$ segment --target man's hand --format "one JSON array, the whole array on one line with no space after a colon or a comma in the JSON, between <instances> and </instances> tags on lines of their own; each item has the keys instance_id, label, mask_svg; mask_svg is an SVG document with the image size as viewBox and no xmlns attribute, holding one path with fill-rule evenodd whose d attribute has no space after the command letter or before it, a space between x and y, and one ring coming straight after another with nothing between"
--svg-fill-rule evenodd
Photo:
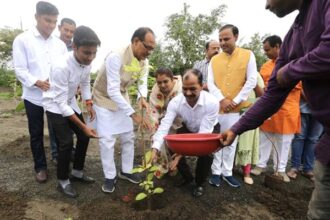
<instances>
[{"instance_id":1,"label":"man's hand","mask_svg":"<svg viewBox=\"0 0 330 220\"><path fill-rule=\"evenodd\" d=\"M172 170L172 171L177 169L177 166L179 162L182 157L182 155L177 154L173 154L175 155L172 155L172 159L174 159L170 162L169 169Z\"/></svg>"},{"instance_id":2,"label":"man's hand","mask_svg":"<svg viewBox=\"0 0 330 220\"><path fill-rule=\"evenodd\" d=\"M91 121L93 121L95 118L96 113L95 112L92 106L92 104L87 104L86 107L90 120Z\"/></svg>"},{"instance_id":3,"label":"man's hand","mask_svg":"<svg viewBox=\"0 0 330 220\"><path fill-rule=\"evenodd\" d=\"M224 98L224 99L220 101L220 107L223 112L227 113L231 111L237 107L237 104L233 101L227 98Z\"/></svg>"},{"instance_id":4,"label":"man's hand","mask_svg":"<svg viewBox=\"0 0 330 220\"><path fill-rule=\"evenodd\" d=\"M95 130L86 126L83 128L83 132L85 133L85 135L91 138L99 138Z\"/></svg>"},{"instance_id":5,"label":"man's hand","mask_svg":"<svg viewBox=\"0 0 330 220\"><path fill-rule=\"evenodd\" d=\"M151 122L146 118L148 117L142 118L141 115L137 114L138 113L133 113L131 116L132 120L133 118L134 123L138 124L138 126L143 126L141 127L145 128L149 130L152 130L152 127Z\"/></svg>"},{"instance_id":6,"label":"man's hand","mask_svg":"<svg viewBox=\"0 0 330 220\"><path fill-rule=\"evenodd\" d=\"M43 81L41 80L37 80L36 84L35 82L35 86L36 86L42 90L42 91L46 91L50 88L50 84L49 84L48 80Z\"/></svg>"},{"instance_id":7,"label":"man's hand","mask_svg":"<svg viewBox=\"0 0 330 220\"><path fill-rule=\"evenodd\" d=\"M237 135L233 132L230 130L228 130L226 131L220 135L220 141L223 146L230 146L233 142L235 139Z\"/></svg>"},{"instance_id":8,"label":"man's hand","mask_svg":"<svg viewBox=\"0 0 330 220\"><path fill-rule=\"evenodd\" d=\"M145 108L146 112L149 112L150 111L150 107L149 104L144 97L140 97L142 98L139 98L138 102L138 106L141 111L143 108Z\"/></svg>"},{"instance_id":9,"label":"man's hand","mask_svg":"<svg viewBox=\"0 0 330 220\"><path fill-rule=\"evenodd\" d=\"M158 157L159 151L157 149L153 148L152 149L150 161L146 162L148 163L151 162L152 163L156 163L158 159Z\"/></svg>"}]
</instances>

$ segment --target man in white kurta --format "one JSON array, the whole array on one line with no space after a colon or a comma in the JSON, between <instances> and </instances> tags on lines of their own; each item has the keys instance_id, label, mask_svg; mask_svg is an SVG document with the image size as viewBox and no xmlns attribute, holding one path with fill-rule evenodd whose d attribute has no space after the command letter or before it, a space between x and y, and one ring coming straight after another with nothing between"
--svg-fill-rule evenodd
<instances>
[{"instance_id":1,"label":"man in white kurta","mask_svg":"<svg viewBox=\"0 0 330 220\"><path fill-rule=\"evenodd\" d=\"M77 138L76 150L71 174L71 180L78 181L84 183L93 183L94 179L85 175L83 172L86 154L89 142L89 137L96 137L95 131L86 125L81 111L77 104L75 96L78 87L80 86L82 98L86 103L87 110L92 121L95 117L95 113L92 106L90 87L90 77L91 63L96 55L97 48L101 43L94 31L85 26L81 26L76 29L73 41L73 51L66 56L61 58L52 66L49 80L51 85L49 90L43 94L43 104L48 119L52 125L58 150L58 161L57 168L58 190L68 197L76 197L77 194L71 185L69 178L69 172L71 153L73 146L73 137L72 130Z\"/></svg>"},{"instance_id":2,"label":"man in white kurta","mask_svg":"<svg viewBox=\"0 0 330 220\"><path fill-rule=\"evenodd\" d=\"M118 52L111 52L106 58L104 65L99 72L93 88L93 98L97 121L96 120L97 131L100 138L99 141L102 164L105 177L105 181L102 187L103 192L108 193L114 192L117 172L114 159L114 147L117 136L119 136L122 150L121 153L121 171L117 174L119 178L125 179L133 183L140 183L140 178L135 174L130 174L133 168L134 152L134 142L133 121L139 124L143 121L142 117L136 113L129 101L128 92L128 88L134 84L138 84L139 95L138 98L141 104L146 106L148 67L148 62L147 58L155 47L155 37L153 31L149 28L139 28L134 33L131 40L131 44ZM134 61L138 62L141 70L137 73L125 71L125 67L132 65ZM140 76L138 80L134 77L134 73Z\"/></svg>"},{"instance_id":3,"label":"man in white kurta","mask_svg":"<svg viewBox=\"0 0 330 220\"><path fill-rule=\"evenodd\" d=\"M212 58L209 66L208 83L209 92L215 96L220 103L219 115L218 119L221 126L221 132L225 131L238 121L240 116L240 110L245 107L249 106L249 103L245 101L248 99L249 95L256 85L257 81L257 73L256 63L254 55L251 51L241 48L236 47L236 42L238 38L238 28L232 25L224 25L219 32L219 41L222 52ZM232 176L232 170L234 161L237 142L237 138L230 147L228 146L219 151L214 154L214 158L212 166L212 175L209 181L210 184L217 187L221 185L221 176L231 187L239 187L240 183Z\"/></svg>"},{"instance_id":4,"label":"man in white kurta","mask_svg":"<svg viewBox=\"0 0 330 220\"><path fill-rule=\"evenodd\" d=\"M218 132L220 131L217 118L219 107L219 102L212 95L207 92L202 90L203 87L202 74L198 69L192 69L187 71L183 76L183 85L182 87L183 93L178 95L169 102L165 116L161 121L159 128L153 137L153 141L152 148L153 148L152 157L153 162L157 158L157 154L160 150L161 146L164 141L163 139L168 133L176 117L181 117L183 126L176 133L207 133ZM196 184L193 190L193 196L198 197L203 195L203 185L205 182L209 173L212 162L212 158L209 154L205 156L199 156L197 162L195 174L195 182ZM170 168L173 169L177 163L178 170L186 182L191 182L193 179L190 168L186 162L185 158L180 155L178 155L174 160Z\"/></svg>"},{"instance_id":5,"label":"man in white kurta","mask_svg":"<svg viewBox=\"0 0 330 220\"><path fill-rule=\"evenodd\" d=\"M53 61L62 56L68 52L65 45L60 39L53 35L53 30L55 29L58 15L58 9L53 5L47 2L38 2L36 6L36 13L35 17L37 22L37 26L17 36L13 43L13 59L14 67L17 79L22 83L23 89L22 99L24 102L28 123L30 138L30 144L34 162L34 167L36 174L36 180L40 183L47 181L47 165L44 147L44 110L42 106L42 92L49 90L49 83L48 81L50 69Z\"/></svg>"}]
</instances>

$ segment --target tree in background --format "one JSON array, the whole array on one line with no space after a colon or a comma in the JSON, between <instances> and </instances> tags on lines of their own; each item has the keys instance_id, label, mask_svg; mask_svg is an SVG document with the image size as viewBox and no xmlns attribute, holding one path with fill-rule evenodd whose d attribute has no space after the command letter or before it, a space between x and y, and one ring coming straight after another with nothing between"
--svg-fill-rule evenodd
<instances>
[{"instance_id":1,"label":"tree in background","mask_svg":"<svg viewBox=\"0 0 330 220\"><path fill-rule=\"evenodd\" d=\"M0 57L1 67L6 67L7 63L11 60L12 60L12 45L15 38L18 34L22 33L22 30L18 29L15 29L3 28L1 29L0 30Z\"/></svg>"},{"instance_id":2,"label":"tree in background","mask_svg":"<svg viewBox=\"0 0 330 220\"><path fill-rule=\"evenodd\" d=\"M226 7L225 5L221 5L211 11L210 15L200 14L196 16L191 15L188 11L189 7L185 2L183 9L180 13L176 13L169 16L165 25L167 29L165 33L165 40L159 43L152 55L150 56L150 60L153 66L157 67L164 66L170 68L174 73L178 74L182 73L185 69L192 68L194 62L204 58L204 51L206 42L209 40L209 36L220 27L220 20L224 15Z\"/></svg>"},{"instance_id":3,"label":"tree in background","mask_svg":"<svg viewBox=\"0 0 330 220\"><path fill-rule=\"evenodd\" d=\"M0 86L11 87L13 90L13 94L12 94L14 97L21 94L21 90L20 86L17 86L16 79L14 72L9 66L10 61L12 61L12 45L15 38L18 34L22 33L22 30L19 29L3 28L1 29L0 30Z\"/></svg>"},{"instance_id":4,"label":"tree in background","mask_svg":"<svg viewBox=\"0 0 330 220\"><path fill-rule=\"evenodd\" d=\"M260 33L255 33L251 38L249 42L247 43L245 43L240 47L245 48L251 50L254 54L256 58L257 68L259 72L261 66L267 61L267 58L265 54L264 55L263 44L263 40L270 34L267 34L261 37L259 34Z\"/></svg>"}]
</instances>

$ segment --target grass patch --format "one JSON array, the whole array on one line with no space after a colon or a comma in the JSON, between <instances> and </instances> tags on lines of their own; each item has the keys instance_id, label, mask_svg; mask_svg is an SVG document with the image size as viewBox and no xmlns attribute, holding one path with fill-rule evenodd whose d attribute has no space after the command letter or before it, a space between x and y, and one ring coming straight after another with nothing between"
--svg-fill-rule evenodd
<instances>
[{"instance_id":1,"label":"grass patch","mask_svg":"<svg viewBox=\"0 0 330 220\"><path fill-rule=\"evenodd\" d=\"M5 100L9 100L13 98L14 94L11 92L0 92L0 99Z\"/></svg>"}]
</instances>

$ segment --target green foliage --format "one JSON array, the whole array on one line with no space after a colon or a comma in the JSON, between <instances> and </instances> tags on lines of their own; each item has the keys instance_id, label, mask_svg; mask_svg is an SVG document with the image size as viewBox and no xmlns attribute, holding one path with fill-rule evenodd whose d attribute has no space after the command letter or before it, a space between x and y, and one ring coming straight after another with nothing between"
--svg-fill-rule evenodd
<instances>
[{"instance_id":1,"label":"green foliage","mask_svg":"<svg viewBox=\"0 0 330 220\"><path fill-rule=\"evenodd\" d=\"M4 28L0 29L0 56L1 66L5 66L8 61L12 59L12 45L14 40L16 36L22 32L23 31L19 29L15 29Z\"/></svg>"},{"instance_id":2,"label":"green foliage","mask_svg":"<svg viewBox=\"0 0 330 220\"><path fill-rule=\"evenodd\" d=\"M0 68L0 86L7 87L11 87L11 84L15 82L16 82L16 78L13 70L9 70L3 67L4 68Z\"/></svg>"},{"instance_id":3,"label":"green foliage","mask_svg":"<svg viewBox=\"0 0 330 220\"><path fill-rule=\"evenodd\" d=\"M144 199L154 194L158 194L164 192L164 188L157 187L155 188L153 179L155 175L159 175L160 170L159 172L160 167L155 165L151 165L151 151L147 151L144 155L143 160L142 159L143 163L138 167L133 169L131 173L139 173L146 172L146 176L144 181L138 185L145 191L140 193L135 197L136 202Z\"/></svg>"},{"instance_id":4,"label":"green foliage","mask_svg":"<svg viewBox=\"0 0 330 220\"><path fill-rule=\"evenodd\" d=\"M140 193L136 196L135 200L138 201L145 199L147 196L145 193Z\"/></svg>"},{"instance_id":5,"label":"green foliage","mask_svg":"<svg viewBox=\"0 0 330 220\"><path fill-rule=\"evenodd\" d=\"M20 101L16 107L15 110L17 112L21 112L25 110L25 108L24 101Z\"/></svg>"},{"instance_id":6,"label":"green foliage","mask_svg":"<svg viewBox=\"0 0 330 220\"><path fill-rule=\"evenodd\" d=\"M183 72L184 70L192 67L195 61L203 59L204 55L205 44L209 40L209 36L220 26L220 18L223 17L226 7L225 5L221 5L211 11L210 15L200 14L196 16L191 15L188 11L190 5L184 4L183 10L181 12L170 15L165 25L167 28L165 35L165 41L158 44L150 58L150 60L157 68L162 66L170 68L174 73L179 74Z\"/></svg>"},{"instance_id":7,"label":"green foliage","mask_svg":"<svg viewBox=\"0 0 330 220\"><path fill-rule=\"evenodd\" d=\"M263 45L263 41L268 35L267 34L261 37L259 34L260 33L255 33L251 38L249 42L242 45L241 47L244 48L251 50L254 54L256 58L256 60L258 71L259 71L261 66L267 61L267 58L265 54L264 55Z\"/></svg>"}]
</instances>

